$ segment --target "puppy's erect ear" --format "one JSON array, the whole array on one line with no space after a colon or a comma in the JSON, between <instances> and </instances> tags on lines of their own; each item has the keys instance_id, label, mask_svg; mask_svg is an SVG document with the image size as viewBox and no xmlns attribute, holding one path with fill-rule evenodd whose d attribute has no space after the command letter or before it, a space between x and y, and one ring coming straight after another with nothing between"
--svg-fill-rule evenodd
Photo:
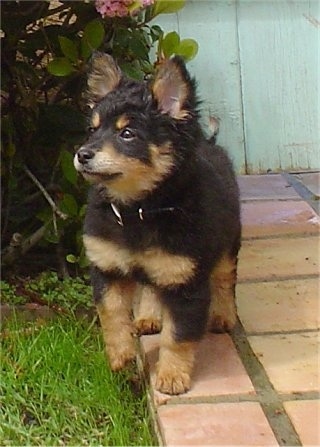
<instances>
[{"instance_id":1,"label":"puppy's erect ear","mask_svg":"<svg viewBox=\"0 0 320 447\"><path fill-rule=\"evenodd\" d=\"M153 95L157 101L159 109L162 113L166 113L176 119L183 119L187 118L194 101L194 83L189 74L182 59L178 57L174 57L174 58L166 60L159 67L152 89Z\"/></svg>"},{"instance_id":2,"label":"puppy's erect ear","mask_svg":"<svg viewBox=\"0 0 320 447\"><path fill-rule=\"evenodd\" d=\"M120 81L122 74L120 69L115 62L112 57L107 54L98 52L93 55L91 63L91 68L89 72L87 84L88 84L88 92L89 106L93 107L95 103L99 102L106 95L117 87Z\"/></svg>"}]
</instances>

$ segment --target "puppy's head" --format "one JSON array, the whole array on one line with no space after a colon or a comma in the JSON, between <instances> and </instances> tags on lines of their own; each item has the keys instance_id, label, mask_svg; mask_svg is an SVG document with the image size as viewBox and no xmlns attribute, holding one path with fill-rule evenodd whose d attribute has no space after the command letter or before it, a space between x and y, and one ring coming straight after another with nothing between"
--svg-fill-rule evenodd
<instances>
[{"instance_id":1,"label":"puppy's head","mask_svg":"<svg viewBox=\"0 0 320 447\"><path fill-rule=\"evenodd\" d=\"M178 57L165 61L160 67L152 85L126 78L109 55L99 53L93 58L91 70L88 77L88 92L89 102L92 112L88 139L75 155L74 162L75 168L90 182L104 185L111 200L125 203L140 200L157 188L159 184L172 175L187 155L189 146L191 147L190 124L197 121L196 103L194 85L183 63Z\"/></svg>"}]
</instances>

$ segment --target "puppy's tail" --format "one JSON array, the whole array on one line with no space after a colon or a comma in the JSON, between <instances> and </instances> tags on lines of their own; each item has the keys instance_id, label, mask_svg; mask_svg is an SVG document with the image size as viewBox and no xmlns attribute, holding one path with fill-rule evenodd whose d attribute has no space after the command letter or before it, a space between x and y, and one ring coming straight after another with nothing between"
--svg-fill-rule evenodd
<instances>
[{"instance_id":1,"label":"puppy's tail","mask_svg":"<svg viewBox=\"0 0 320 447\"><path fill-rule=\"evenodd\" d=\"M220 123L218 118L212 115L210 115L209 118L209 128L212 134L208 139L210 143L215 144L216 142L217 136L219 132L219 129Z\"/></svg>"}]
</instances>

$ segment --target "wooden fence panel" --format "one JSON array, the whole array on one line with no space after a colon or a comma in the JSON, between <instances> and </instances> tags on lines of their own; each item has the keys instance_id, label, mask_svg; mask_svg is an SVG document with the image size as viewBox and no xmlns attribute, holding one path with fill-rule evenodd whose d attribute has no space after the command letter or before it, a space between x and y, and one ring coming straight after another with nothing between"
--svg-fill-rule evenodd
<instances>
[{"instance_id":1,"label":"wooden fence panel","mask_svg":"<svg viewBox=\"0 0 320 447\"><path fill-rule=\"evenodd\" d=\"M318 1L247 1L239 2L238 18L242 89L247 166L247 172L264 172L268 170L301 170L319 168L319 58L319 22L315 19L320 5Z\"/></svg>"},{"instance_id":2,"label":"wooden fence panel","mask_svg":"<svg viewBox=\"0 0 320 447\"><path fill-rule=\"evenodd\" d=\"M177 30L182 38L191 37L199 42L199 52L195 60L189 63L189 68L198 80L200 97L204 100L202 108L205 124L208 115L213 114L221 119L219 143L227 148L239 173L254 173L284 170L320 169L319 133L320 103L319 77L320 71L320 4L318 0L188 0L186 7L178 13L160 17L156 19L166 31Z\"/></svg>"},{"instance_id":3,"label":"wooden fence panel","mask_svg":"<svg viewBox=\"0 0 320 447\"><path fill-rule=\"evenodd\" d=\"M236 23L236 6L234 1L195 1L188 0L185 8L176 15L161 16L161 25L166 31L177 30L182 38L194 37L199 44L199 52L195 59L188 64L188 68L195 76L198 82L199 97L203 100L202 109L204 128L208 122L208 116L211 114L221 119L219 137L219 143L227 149L233 159L237 172L245 173L245 160L243 126L240 80L240 73L237 30Z\"/></svg>"}]
</instances>

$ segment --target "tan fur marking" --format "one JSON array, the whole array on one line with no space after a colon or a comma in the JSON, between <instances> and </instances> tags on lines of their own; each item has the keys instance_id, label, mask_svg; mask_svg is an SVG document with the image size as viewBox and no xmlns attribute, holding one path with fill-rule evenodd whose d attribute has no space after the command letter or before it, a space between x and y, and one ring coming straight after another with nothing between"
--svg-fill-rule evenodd
<instances>
[{"instance_id":1,"label":"tan fur marking","mask_svg":"<svg viewBox=\"0 0 320 447\"><path fill-rule=\"evenodd\" d=\"M120 130L124 128L128 125L130 121L128 117L124 114L124 115L119 116L115 124L117 130Z\"/></svg>"},{"instance_id":2,"label":"tan fur marking","mask_svg":"<svg viewBox=\"0 0 320 447\"><path fill-rule=\"evenodd\" d=\"M147 334L152 334L157 333L161 331L162 321L162 308L161 303L155 291L152 287L146 286L137 286L137 289L133 307L135 320L134 320L136 329L140 335Z\"/></svg>"},{"instance_id":3,"label":"tan fur marking","mask_svg":"<svg viewBox=\"0 0 320 447\"><path fill-rule=\"evenodd\" d=\"M184 393L190 389L191 383L191 376L193 368L196 349L198 345L198 342L176 342L173 337L174 327L171 317L167 309L163 311L163 328L161 333L160 344L159 361L157 367L157 373L155 386L160 392L168 394L179 394Z\"/></svg>"},{"instance_id":4,"label":"tan fur marking","mask_svg":"<svg viewBox=\"0 0 320 447\"><path fill-rule=\"evenodd\" d=\"M137 261L154 283L155 283L159 286L173 286L186 283L193 275L196 267L195 263L192 259L185 256L181 256L167 253L159 248L151 248L136 256Z\"/></svg>"},{"instance_id":5,"label":"tan fur marking","mask_svg":"<svg viewBox=\"0 0 320 447\"><path fill-rule=\"evenodd\" d=\"M112 197L112 200L119 200L124 203L127 203L133 200L138 200L144 197L147 192L151 192L158 184L161 180L169 174L174 164L173 160L172 153L168 151L168 146L166 146L166 152L160 152L155 150L155 146L152 147L152 165L150 166L143 163L138 160L118 154L114 162L121 168L122 176L108 183L107 187L109 195Z\"/></svg>"},{"instance_id":6,"label":"tan fur marking","mask_svg":"<svg viewBox=\"0 0 320 447\"><path fill-rule=\"evenodd\" d=\"M91 169L97 174L108 174L121 173L121 176L106 182L106 187L109 195L113 201L120 201L125 204L133 200L139 200L148 192L152 191L163 178L170 173L174 163L171 151L168 144L156 151L156 146L152 146L152 166L147 165L136 159L127 157L119 153L110 145L105 145L101 150L97 152L91 164ZM83 174L89 181L97 182L100 177ZM105 183L102 176L99 183Z\"/></svg>"},{"instance_id":7,"label":"tan fur marking","mask_svg":"<svg viewBox=\"0 0 320 447\"><path fill-rule=\"evenodd\" d=\"M133 252L126 249L113 242L94 236L84 235L83 239L87 255L90 261L104 271L108 271L117 269L124 274L128 274L135 267L141 267L154 283L159 286L168 287L186 283L193 275L196 267L195 262L190 258L164 252L161 248L151 248L143 252Z\"/></svg>"},{"instance_id":8,"label":"tan fur marking","mask_svg":"<svg viewBox=\"0 0 320 447\"><path fill-rule=\"evenodd\" d=\"M112 370L116 371L122 369L127 363L135 358L136 352L135 341L133 335L135 331L131 318L131 310L134 287L133 283L125 281L119 281L108 287L103 296L101 301L97 305L97 309L101 324L106 350L110 364Z\"/></svg>"},{"instance_id":9,"label":"tan fur marking","mask_svg":"<svg viewBox=\"0 0 320 447\"><path fill-rule=\"evenodd\" d=\"M236 270L237 259L224 255L214 269L211 276L211 283L212 297L210 309L209 325L209 329L213 331L220 332L228 331L232 330L236 322L237 314L235 300Z\"/></svg>"},{"instance_id":10,"label":"tan fur marking","mask_svg":"<svg viewBox=\"0 0 320 447\"><path fill-rule=\"evenodd\" d=\"M97 112L93 112L92 118L91 119L91 123L92 127L96 129L97 128L100 126L100 114Z\"/></svg>"},{"instance_id":11,"label":"tan fur marking","mask_svg":"<svg viewBox=\"0 0 320 447\"><path fill-rule=\"evenodd\" d=\"M128 250L122 248L117 244L111 241L109 241L93 236L84 235L83 238L87 256L92 263L104 271L116 270L117 269L124 274L128 274L134 265L133 260Z\"/></svg>"}]
</instances>

